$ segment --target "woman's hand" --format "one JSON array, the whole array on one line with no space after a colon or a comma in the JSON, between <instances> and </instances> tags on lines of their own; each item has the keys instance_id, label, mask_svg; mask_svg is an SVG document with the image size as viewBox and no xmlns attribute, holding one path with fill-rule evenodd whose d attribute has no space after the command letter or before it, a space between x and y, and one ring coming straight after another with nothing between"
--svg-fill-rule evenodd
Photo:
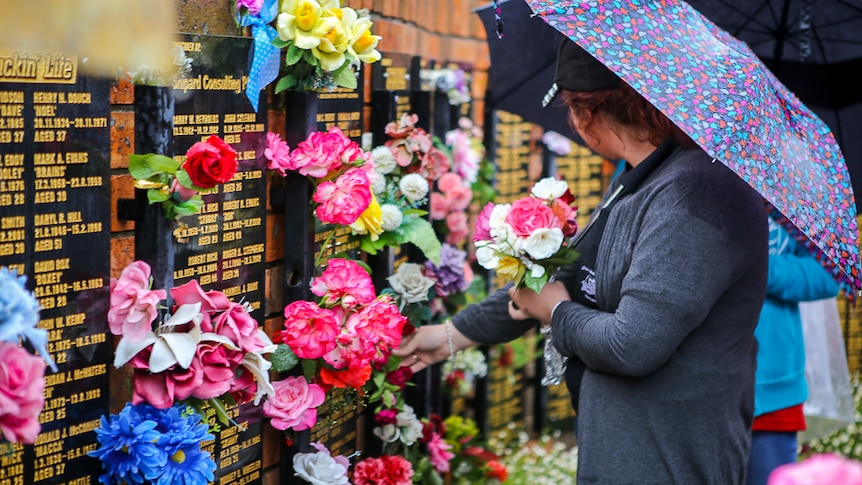
<instances>
[{"instance_id":1,"label":"woman's hand","mask_svg":"<svg viewBox=\"0 0 862 485\"><path fill-rule=\"evenodd\" d=\"M410 366L414 373L419 371L431 365L445 360L450 354L450 334L452 345L452 352L477 344L466 337L457 330L449 321L443 324L421 326L413 334L403 337L399 348L394 350L393 354L403 358L401 366Z\"/></svg>"},{"instance_id":2,"label":"woman's hand","mask_svg":"<svg viewBox=\"0 0 862 485\"><path fill-rule=\"evenodd\" d=\"M537 319L544 323L550 322L551 312L556 304L561 301L569 301L570 297L564 285L559 282L550 282L544 285L540 294L537 294L533 291L527 288L522 288L518 289L513 287L508 290L511 300L509 306L509 313L510 317L516 320L521 320L531 318Z\"/></svg>"}]
</instances>

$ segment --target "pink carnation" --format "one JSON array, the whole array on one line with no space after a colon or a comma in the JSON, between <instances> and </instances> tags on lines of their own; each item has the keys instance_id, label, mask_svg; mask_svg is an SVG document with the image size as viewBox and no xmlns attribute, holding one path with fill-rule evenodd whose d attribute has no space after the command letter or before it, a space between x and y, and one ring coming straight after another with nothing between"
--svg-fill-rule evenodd
<instances>
[{"instance_id":1,"label":"pink carnation","mask_svg":"<svg viewBox=\"0 0 862 485\"><path fill-rule=\"evenodd\" d=\"M292 429L300 431L312 428L317 420L317 413L316 408L324 402L325 394L324 389L315 384L309 384L304 377L299 376L295 377L288 377L283 380L272 382L274 394L269 397L263 406L264 414L270 418L270 422L273 427L280 430Z\"/></svg>"},{"instance_id":2,"label":"pink carnation","mask_svg":"<svg viewBox=\"0 0 862 485\"><path fill-rule=\"evenodd\" d=\"M351 168L333 181L322 182L317 188L313 196L313 201L319 204L316 210L317 217L324 223L347 225L353 224L368 207L371 202L370 182L365 172L360 168Z\"/></svg>"},{"instance_id":3,"label":"pink carnation","mask_svg":"<svg viewBox=\"0 0 862 485\"><path fill-rule=\"evenodd\" d=\"M171 288L170 292L175 304L178 306L189 304L201 303L201 307L200 311L203 316L201 327L202 331L209 332L213 331L211 319L212 315L218 312L226 310L231 304L230 300L221 292L216 290L205 291L196 280L192 280L187 283L177 287Z\"/></svg>"},{"instance_id":4,"label":"pink carnation","mask_svg":"<svg viewBox=\"0 0 862 485\"><path fill-rule=\"evenodd\" d=\"M388 358L392 349L400 345L403 326L407 320L398 310L396 306L384 299L379 299L374 301L360 311L348 317L348 325L356 334L357 339L373 346L377 349L374 358L375 362L385 362Z\"/></svg>"},{"instance_id":5,"label":"pink carnation","mask_svg":"<svg viewBox=\"0 0 862 485\"><path fill-rule=\"evenodd\" d=\"M327 305L339 304L346 308L352 308L358 305L363 305L372 302L376 295L372 280L364 268L354 261L340 258L333 258L328 261L327 266L322 275L314 279L311 284L311 293L323 298L323 303Z\"/></svg>"},{"instance_id":6,"label":"pink carnation","mask_svg":"<svg viewBox=\"0 0 862 485\"><path fill-rule=\"evenodd\" d=\"M490 202L486 204L486 205L478 215L475 223L473 241L486 241L491 240L490 227L489 223L491 214L495 206L494 203Z\"/></svg>"},{"instance_id":7,"label":"pink carnation","mask_svg":"<svg viewBox=\"0 0 862 485\"><path fill-rule=\"evenodd\" d=\"M33 444L41 429L39 418L44 402L44 373L46 365L44 360L28 352L16 344L8 342L0 342L0 438L7 441Z\"/></svg>"},{"instance_id":8,"label":"pink carnation","mask_svg":"<svg viewBox=\"0 0 862 485\"><path fill-rule=\"evenodd\" d=\"M430 463L438 473L446 473L450 471L450 461L456 456L449 451L453 446L444 441L440 434L433 432L427 446L430 456Z\"/></svg>"},{"instance_id":9,"label":"pink carnation","mask_svg":"<svg viewBox=\"0 0 862 485\"><path fill-rule=\"evenodd\" d=\"M468 208L472 199L472 192L470 188L461 184L451 188L446 194L447 200L452 211L463 211Z\"/></svg>"},{"instance_id":10,"label":"pink carnation","mask_svg":"<svg viewBox=\"0 0 862 485\"><path fill-rule=\"evenodd\" d=\"M336 344L335 340L340 332L340 327L334 312L328 309L321 309L316 303L302 300L298 300L288 305L284 310L285 330L281 332L282 341L300 358L307 359L315 359L321 357L335 348Z\"/></svg>"},{"instance_id":11,"label":"pink carnation","mask_svg":"<svg viewBox=\"0 0 862 485\"><path fill-rule=\"evenodd\" d=\"M437 182L437 186L440 191L444 193L448 193L455 189L459 188L464 186L463 180L458 174L451 172L447 172L441 176Z\"/></svg>"},{"instance_id":12,"label":"pink carnation","mask_svg":"<svg viewBox=\"0 0 862 485\"><path fill-rule=\"evenodd\" d=\"M160 301L166 298L166 290L150 290L151 269L144 261L134 261L123 270L119 279L112 279L110 287L110 308L108 312L108 323L112 334L121 335L133 342L141 341L151 329L151 324L157 316L157 306Z\"/></svg>"},{"instance_id":13,"label":"pink carnation","mask_svg":"<svg viewBox=\"0 0 862 485\"><path fill-rule=\"evenodd\" d=\"M354 485L411 485L414 472L410 463L404 457L396 455L384 455L379 458L370 457L356 464L354 471L353 481Z\"/></svg>"},{"instance_id":14,"label":"pink carnation","mask_svg":"<svg viewBox=\"0 0 862 485\"><path fill-rule=\"evenodd\" d=\"M783 465L776 468L769 477L768 485L798 485L823 484L862 485L862 463L834 454L819 454L811 457L801 462Z\"/></svg>"},{"instance_id":15,"label":"pink carnation","mask_svg":"<svg viewBox=\"0 0 862 485\"><path fill-rule=\"evenodd\" d=\"M446 237L446 242L453 246L458 246L465 241L469 233L466 213L462 211L457 211L449 214L446 218L446 224L449 231Z\"/></svg>"},{"instance_id":16,"label":"pink carnation","mask_svg":"<svg viewBox=\"0 0 862 485\"><path fill-rule=\"evenodd\" d=\"M291 165L303 175L318 178L323 178L342 167L342 154L352 141L346 137L340 129L333 127L327 132L314 132L305 140L299 143L292 153L291 158Z\"/></svg>"},{"instance_id":17,"label":"pink carnation","mask_svg":"<svg viewBox=\"0 0 862 485\"><path fill-rule=\"evenodd\" d=\"M439 192L432 192L430 195L430 220L444 220L450 209L447 197Z\"/></svg>"},{"instance_id":18,"label":"pink carnation","mask_svg":"<svg viewBox=\"0 0 862 485\"><path fill-rule=\"evenodd\" d=\"M552 209L546 205L541 200L534 197L524 197L513 202L510 210L504 221L510 225L517 236L524 237L529 237L536 229L546 229L557 228L562 229L562 225L555 215Z\"/></svg>"},{"instance_id":19,"label":"pink carnation","mask_svg":"<svg viewBox=\"0 0 862 485\"><path fill-rule=\"evenodd\" d=\"M277 133L268 132L266 136L267 142L267 146L264 151L264 156L268 161L267 168L271 170L277 170L283 177L288 170L296 170L297 168L293 163L290 154L290 150L288 146Z\"/></svg>"}]
</instances>

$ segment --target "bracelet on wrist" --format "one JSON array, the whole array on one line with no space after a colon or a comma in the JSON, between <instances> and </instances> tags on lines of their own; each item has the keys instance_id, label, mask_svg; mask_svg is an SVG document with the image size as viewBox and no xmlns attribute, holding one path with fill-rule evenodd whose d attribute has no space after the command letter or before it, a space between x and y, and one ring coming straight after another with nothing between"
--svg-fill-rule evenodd
<instances>
[{"instance_id":1,"label":"bracelet on wrist","mask_svg":"<svg viewBox=\"0 0 862 485\"><path fill-rule=\"evenodd\" d=\"M451 330L450 328L451 320L447 319L444 323L447 339L448 348L449 352L449 358L450 360L455 358L455 348Z\"/></svg>"}]
</instances>

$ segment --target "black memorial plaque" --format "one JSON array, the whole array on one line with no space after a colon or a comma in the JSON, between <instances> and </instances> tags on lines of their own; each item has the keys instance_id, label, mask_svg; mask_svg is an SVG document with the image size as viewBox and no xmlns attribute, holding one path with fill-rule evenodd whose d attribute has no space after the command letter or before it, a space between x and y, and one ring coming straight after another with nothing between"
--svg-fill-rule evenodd
<instances>
[{"instance_id":1,"label":"black memorial plaque","mask_svg":"<svg viewBox=\"0 0 862 485\"><path fill-rule=\"evenodd\" d=\"M322 132L336 126L355 142L359 143L361 139L363 128L364 83L361 82L362 76L361 70L356 73L360 81L356 89L337 88L333 92L325 91L317 94L317 111L316 115L317 129Z\"/></svg>"},{"instance_id":2,"label":"black memorial plaque","mask_svg":"<svg viewBox=\"0 0 862 485\"><path fill-rule=\"evenodd\" d=\"M265 278L266 202L265 158L266 104L262 101L259 112L255 112L246 96L248 54L252 39L187 34L178 44L192 61L190 74L174 82L171 91L173 115L167 120L169 153L179 162L185 161L185 152L195 143L204 140L216 134L237 151L238 169L232 180L218 187L216 191L203 196L203 206L198 214L187 216L168 226L170 233L163 248L158 242L152 249L136 244L136 258L158 263L167 256L165 281L177 286L196 279L205 290L219 290L233 301L247 304L256 320L262 323ZM217 425L216 439L203 445L216 459L218 483L261 483L262 449L260 408L247 405L228 408L228 413L239 426ZM143 97L136 99L139 124L149 117L157 118L171 114L155 112L163 109L159 103ZM142 238L148 229L136 225L137 237ZM216 426L217 420L210 414L207 421ZM149 127L138 126L137 134Z\"/></svg>"},{"instance_id":3,"label":"black memorial plaque","mask_svg":"<svg viewBox=\"0 0 862 485\"><path fill-rule=\"evenodd\" d=\"M494 141L492 157L496 164L495 187L497 191L496 203L509 203L528 194L531 182L528 174L531 152L530 146L531 140L532 125L517 115L497 110L494 114Z\"/></svg>"},{"instance_id":4,"label":"black memorial plaque","mask_svg":"<svg viewBox=\"0 0 862 485\"><path fill-rule=\"evenodd\" d=\"M571 151L566 155L551 155L552 164L549 171L551 175L556 175L567 181L570 189L575 197L578 208L578 221L582 228L592 212L600 202L602 195L602 167L606 160L597 155L587 148L570 141Z\"/></svg>"},{"instance_id":5,"label":"black memorial plaque","mask_svg":"<svg viewBox=\"0 0 862 485\"><path fill-rule=\"evenodd\" d=\"M110 246L109 81L83 76L78 71L78 57L58 52L35 52L0 48L0 65L17 65L17 69L0 71L0 264L27 276L27 287L33 290L42 308L39 326L49 332L48 350L60 370L45 369L45 404L40 417L42 428L33 446L12 445L12 452L0 454L0 484L64 483L95 484L101 471L98 461L85 455L97 447L95 430L101 416L109 411L108 368L112 355L106 320L109 300Z\"/></svg>"},{"instance_id":6,"label":"black memorial plaque","mask_svg":"<svg viewBox=\"0 0 862 485\"><path fill-rule=\"evenodd\" d=\"M382 53L382 58L379 62L372 65L371 83L372 93L372 106L371 125L374 146L382 145L388 138L384 130L387 123L399 120L403 114L412 112L410 96L411 78L410 72L412 59L408 54Z\"/></svg>"},{"instance_id":7,"label":"black memorial plaque","mask_svg":"<svg viewBox=\"0 0 862 485\"><path fill-rule=\"evenodd\" d=\"M485 393L481 424L485 436L491 436L496 432L505 430L513 423L517 429L526 429L525 416L525 403L524 396L527 384L526 367L502 366L498 364L499 359L493 358L489 360L488 374L485 379Z\"/></svg>"}]
</instances>

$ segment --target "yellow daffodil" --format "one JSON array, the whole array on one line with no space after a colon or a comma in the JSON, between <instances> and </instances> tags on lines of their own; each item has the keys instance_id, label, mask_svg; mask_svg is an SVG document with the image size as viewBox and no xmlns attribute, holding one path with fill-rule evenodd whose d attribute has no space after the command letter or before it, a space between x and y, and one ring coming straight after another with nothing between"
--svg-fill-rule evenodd
<instances>
[{"instance_id":1,"label":"yellow daffodil","mask_svg":"<svg viewBox=\"0 0 862 485\"><path fill-rule=\"evenodd\" d=\"M313 49L321 45L321 39L329 33L340 22L337 17L330 14L315 0L284 0L276 22L276 29L280 39L287 41L292 40L297 47L303 49Z\"/></svg>"},{"instance_id":2,"label":"yellow daffodil","mask_svg":"<svg viewBox=\"0 0 862 485\"><path fill-rule=\"evenodd\" d=\"M376 62L381 59L381 55L376 48L381 37L371 34L371 30L372 20L366 15L360 15L355 10L346 7L342 9L342 23L349 39L348 44L348 51L361 62L370 63Z\"/></svg>"},{"instance_id":3,"label":"yellow daffodil","mask_svg":"<svg viewBox=\"0 0 862 485\"><path fill-rule=\"evenodd\" d=\"M520 282L524 275L526 268L517 258L505 255L500 255L500 261L496 269L496 273L502 277L510 280L514 282Z\"/></svg>"},{"instance_id":4,"label":"yellow daffodil","mask_svg":"<svg viewBox=\"0 0 862 485\"><path fill-rule=\"evenodd\" d=\"M347 51L349 38L341 21L329 11L329 18L335 18L336 21L328 32L321 37L320 42L312 51L314 55L320 62L320 67L326 71L334 71L343 65L346 59L344 53Z\"/></svg>"},{"instance_id":5,"label":"yellow daffodil","mask_svg":"<svg viewBox=\"0 0 862 485\"><path fill-rule=\"evenodd\" d=\"M354 223L349 226L355 233L363 235L370 234L371 240L375 241L379 239L379 235L383 232L382 225L382 214L381 207L372 192L371 202L368 207L359 217Z\"/></svg>"}]
</instances>

